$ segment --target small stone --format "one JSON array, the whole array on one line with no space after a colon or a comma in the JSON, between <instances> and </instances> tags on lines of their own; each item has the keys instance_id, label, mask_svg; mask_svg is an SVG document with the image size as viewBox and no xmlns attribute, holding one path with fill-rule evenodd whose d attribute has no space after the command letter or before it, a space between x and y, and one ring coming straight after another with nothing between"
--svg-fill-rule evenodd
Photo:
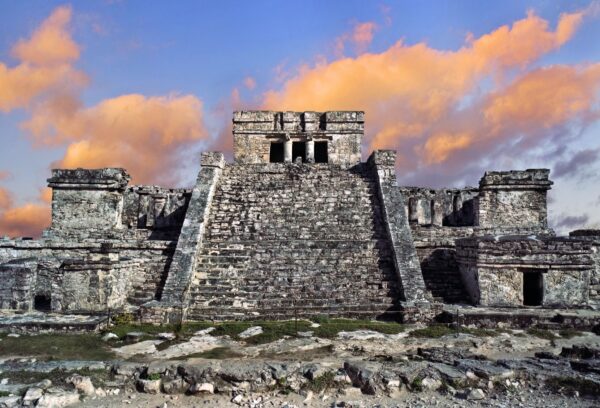
<instances>
[{"instance_id":1,"label":"small stone","mask_svg":"<svg viewBox=\"0 0 600 408\"><path fill-rule=\"evenodd\" d=\"M7 378L5 378L1 380L0 383L2 385L7 385L9 381L9 379Z\"/></svg>"},{"instance_id":2,"label":"small stone","mask_svg":"<svg viewBox=\"0 0 600 408\"><path fill-rule=\"evenodd\" d=\"M147 380L141 379L137 381L138 388L139 390L145 393L152 394L157 394L160 392L161 386L161 380Z\"/></svg>"},{"instance_id":3,"label":"small stone","mask_svg":"<svg viewBox=\"0 0 600 408\"><path fill-rule=\"evenodd\" d=\"M217 328L214 327L210 327L196 332L193 334L196 336L203 336L207 335L212 332Z\"/></svg>"},{"instance_id":4,"label":"small stone","mask_svg":"<svg viewBox=\"0 0 600 408\"><path fill-rule=\"evenodd\" d=\"M30 387L26 392L23 398L23 406L33 406L35 402L41 398L43 394L43 390L40 388L34 387Z\"/></svg>"},{"instance_id":5,"label":"small stone","mask_svg":"<svg viewBox=\"0 0 600 408\"><path fill-rule=\"evenodd\" d=\"M482 389L476 388L475 389L471 389L469 393L467 395L467 400L481 400L485 398L485 394Z\"/></svg>"},{"instance_id":6,"label":"small stone","mask_svg":"<svg viewBox=\"0 0 600 408\"><path fill-rule=\"evenodd\" d=\"M241 405L243 401L243 396L241 394L237 394L231 401L231 402L237 405Z\"/></svg>"},{"instance_id":7,"label":"small stone","mask_svg":"<svg viewBox=\"0 0 600 408\"><path fill-rule=\"evenodd\" d=\"M15 338L19 338L20 336L19 334L15 333L10 333L6 336L8 337Z\"/></svg>"},{"instance_id":8,"label":"small stone","mask_svg":"<svg viewBox=\"0 0 600 408\"><path fill-rule=\"evenodd\" d=\"M36 407L41 408L60 408L80 403L80 397L78 393L74 392L66 392L60 391L58 392L48 393L42 396L37 402Z\"/></svg>"},{"instance_id":9,"label":"small stone","mask_svg":"<svg viewBox=\"0 0 600 408\"><path fill-rule=\"evenodd\" d=\"M104 334L101 339L106 342L109 341L113 340L117 340L119 337L115 334L110 332L105 334Z\"/></svg>"},{"instance_id":10,"label":"small stone","mask_svg":"<svg viewBox=\"0 0 600 408\"><path fill-rule=\"evenodd\" d=\"M173 333L168 332L164 332L162 333L158 333L157 336L160 339L170 341L170 340L174 340L176 337L177 336Z\"/></svg>"},{"instance_id":11,"label":"small stone","mask_svg":"<svg viewBox=\"0 0 600 408\"><path fill-rule=\"evenodd\" d=\"M193 384L190 388L190 392L193 393L203 393L214 394L214 385L210 383L195 383L197 384Z\"/></svg>"},{"instance_id":12,"label":"small stone","mask_svg":"<svg viewBox=\"0 0 600 408\"><path fill-rule=\"evenodd\" d=\"M254 326L245 330L239 334L238 335L239 338L244 339L256 336L263 333L263 328L260 326Z\"/></svg>"},{"instance_id":13,"label":"small stone","mask_svg":"<svg viewBox=\"0 0 600 408\"><path fill-rule=\"evenodd\" d=\"M17 408L21 406L21 397L15 396L10 396L6 397L0 397L0 407L5 408Z\"/></svg>"},{"instance_id":14,"label":"small stone","mask_svg":"<svg viewBox=\"0 0 600 408\"><path fill-rule=\"evenodd\" d=\"M91 381L90 377L78 375L77 374L69 377L65 380L68 384L72 384L76 390L87 396L95 395L95 388Z\"/></svg>"}]
</instances>

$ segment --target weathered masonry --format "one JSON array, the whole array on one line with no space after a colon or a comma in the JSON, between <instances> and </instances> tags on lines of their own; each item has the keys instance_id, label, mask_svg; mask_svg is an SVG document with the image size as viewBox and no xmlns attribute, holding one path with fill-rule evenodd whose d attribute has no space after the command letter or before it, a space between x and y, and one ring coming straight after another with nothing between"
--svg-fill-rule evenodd
<instances>
[{"instance_id":1,"label":"weathered masonry","mask_svg":"<svg viewBox=\"0 0 600 408\"><path fill-rule=\"evenodd\" d=\"M478 186L459 189L436 189L397 186L394 151L378 150L361 162L364 112L295 112L245 111L233 113L234 162L226 162L221 152L203 152L197 181L192 189L167 189L155 186L129 186L130 177L123 168L54 170L47 184L53 189L52 224L39 239L0 239L0 308L9 310L96 314L135 310L145 322L196 320L282 318L316 315L395 318L410 321L432 318L444 303L466 303L491 307L600 307L600 231L575 231L568 237L557 237L547 226L546 192L552 186L547 169L485 173Z\"/></svg>"}]
</instances>

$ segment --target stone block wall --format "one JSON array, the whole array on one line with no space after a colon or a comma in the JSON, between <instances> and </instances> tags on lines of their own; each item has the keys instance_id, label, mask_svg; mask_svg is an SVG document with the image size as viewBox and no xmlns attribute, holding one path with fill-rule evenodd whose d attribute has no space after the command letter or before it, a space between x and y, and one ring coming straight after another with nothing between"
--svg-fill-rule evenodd
<instances>
[{"instance_id":1,"label":"stone block wall","mask_svg":"<svg viewBox=\"0 0 600 408\"><path fill-rule=\"evenodd\" d=\"M419 187L400 187L405 199L406 213L411 224L457 227L470 226L475 226L475 202L479 193L478 188L468 187L460 189L431 189Z\"/></svg>"},{"instance_id":2,"label":"stone block wall","mask_svg":"<svg viewBox=\"0 0 600 408\"><path fill-rule=\"evenodd\" d=\"M26 241L4 240L0 241L0 276L7 284L6 288L0 290L0 308L5 309L13 309L27 311L33 310L35 296L49 298L51 310L57 312L105 313L109 308L114 311L148 302L160 296L166 273L176 245L171 241L148 241L78 242L66 242L55 240Z\"/></svg>"},{"instance_id":3,"label":"stone block wall","mask_svg":"<svg viewBox=\"0 0 600 408\"><path fill-rule=\"evenodd\" d=\"M364 112L353 111L307 112L245 111L236 111L233 118L234 158L237 163L252 164L269 163L271 142L284 143L286 161L291 163L292 143L298 141L307 143L307 155L313 157L309 162L314 161L314 143L320 141L326 141L328 145L328 162L333 164L349 166L357 164L361 161L361 144L364 131Z\"/></svg>"},{"instance_id":4,"label":"stone block wall","mask_svg":"<svg viewBox=\"0 0 600 408\"><path fill-rule=\"evenodd\" d=\"M594 263L594 267L590 275L590 282L589 291L590 305L597 309L600 309L600 230L586 229L584 230L576 230L569 233L569 237L575 240L588 242L591 246L591 252Z\"/></svg>"},{"instance_id":5,"label":"stone block wall","mask_svg":"<svg viewBox=\"0 0 600 408\"><path fill-rule=\"evenodd\" d=\"M547 192L553 183L549 179L549 169L529 169L524 171L486 172L480 181L479 194L476 210L476 225L482 228L522 228L534 230L547 229Z\"/></svg>"},{"instance_id":6,"label":"stone block wall","mask_svg":"<svg viewBox=\"0 0 600 408\"><path fill-rule=\"evenodd\" d=\"M104 231L118 229L122 227L123 199L123 193L130 177L124 169L112 168L96 169L98 170L80 169L71 170L59 169L52 170L52 176L48 181L48 185L53 189L52 200L52 224L50 229L53 234L61 235L68 234L86 234L92 231Z\"/></svg>"},{"instance_id":7,"label":"stone block wall","mask_svg":"<svg viewBox=\"0 0 600 408\"><path fill-rule=\"evenodd\" d=\"M485 236L461 239L457 241L457 259L464 283L473 304L496 307L507 306L523 306L524 297L523 278L525 273L541 272L543 277L543 297L541 305L548 307L575 307L588 305L589 296L589 280L594 268L591 247L589 243L563 238L526 236Z\"/></svg>"}]
</instances>

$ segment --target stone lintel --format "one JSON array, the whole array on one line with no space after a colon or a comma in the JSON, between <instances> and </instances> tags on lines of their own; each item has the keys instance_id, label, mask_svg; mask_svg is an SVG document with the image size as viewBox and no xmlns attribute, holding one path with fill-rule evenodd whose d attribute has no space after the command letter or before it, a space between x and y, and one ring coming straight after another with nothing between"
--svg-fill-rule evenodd
<instances>
[{"instance_id":1,"label":"stone lintel","mask_svg":"<svg viewBox=\"0 0 600 408\"><path fill-rule=\"evenodd\" d=\"M48 186L54 189L89 190L124 190L127 186L131 178L125 169L119 168L85 169L80 168L76 169L52 169L52 177L47 180Z\"/></svg>"},{"instance_id":2,"label":"stone lintel","mask_svg":"<svg viewBox=\"0 0 600 408\"><path fill-rule=\"evenodd\" d=\"M480 181L479 185L481 190L496 190L501 189L516 190L520 189L537 190L549 190L553 184L549 179L550 169L529 169L525 170L499 171L492 171L486 172Z\"/></svg>"}]
</instances>

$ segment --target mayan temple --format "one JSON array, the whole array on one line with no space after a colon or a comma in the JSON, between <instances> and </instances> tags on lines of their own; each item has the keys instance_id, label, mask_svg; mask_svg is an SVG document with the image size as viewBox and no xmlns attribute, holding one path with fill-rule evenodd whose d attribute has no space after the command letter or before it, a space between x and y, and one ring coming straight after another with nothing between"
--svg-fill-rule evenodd
<instances>
[{"instance_id":1,"label":"mayan temple","mask_svg":"<svg viewBox=\"0 0 600 408\"><path fill-rule=\"evenodd\" d=\"M47 184L52 190L52 224L39 239L0 239L0 308L22 312L37 311L99 315L127 311L137 314L140 320L153 323L202 320L280 319L317 316L383 318L407 322L431 320L442 313L446 304L461 304L488 307L597 308L600 304L600 231L573 231L569 237L557 237L547 224L547 192L552 186L548 170L492 171L483 174L478 187L444 189L398 186L395 173L396 152L389 150L374 150L363 163L361 147L366 118L362 111L303 112L239 111L233 115L234 162L228 163L221 152L203 152L196 182L192 189L166 189L158 186L130 185L128 172L121 168L53 170Z\"/></svg>"}]
</instances>

